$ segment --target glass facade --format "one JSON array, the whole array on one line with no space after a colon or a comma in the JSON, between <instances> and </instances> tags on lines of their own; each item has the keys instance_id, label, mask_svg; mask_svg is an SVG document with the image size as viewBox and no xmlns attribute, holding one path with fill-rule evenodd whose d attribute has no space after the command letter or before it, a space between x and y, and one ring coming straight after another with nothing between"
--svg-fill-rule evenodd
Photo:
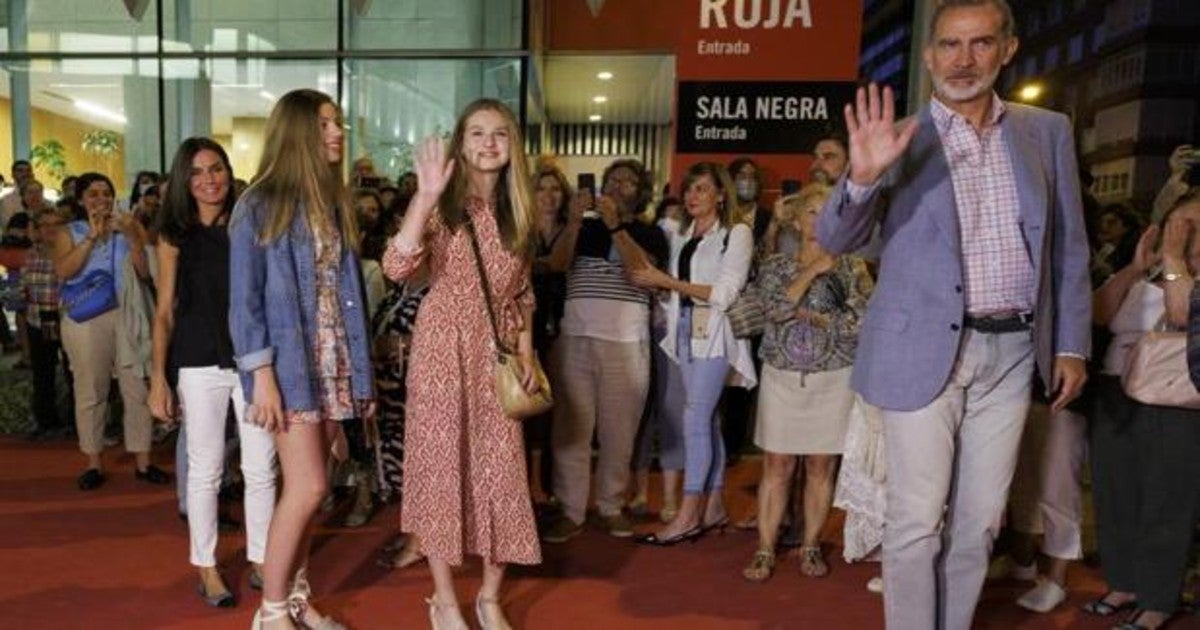
<instances>
[{"instance_id":1,"label":"glass facade","mask_svg":"<svg viewBox=\"0 0 1200 630\"><path fill-rule=\"evenodd\" d=\"M98 169L110 175L122 192L137 170L165 170L179 141L194 134L210 136L227 148L238 177L250 178L257 163L266 118L276 98L297 87L315 88L334 96L343 107L348 131L348 160L370 155L380 175L394 179L410 164L412 145L427 134L450 131L458 111L475 98L486 96L503 100L519 113L525 111L529 54L525 44L525 0L8 0L0 5L0 127L9 141L0 143L0 167L6 169L13 159L35 156L35 170L48 188L57 188L60 176Z\"/></svg>"}]
</instances>

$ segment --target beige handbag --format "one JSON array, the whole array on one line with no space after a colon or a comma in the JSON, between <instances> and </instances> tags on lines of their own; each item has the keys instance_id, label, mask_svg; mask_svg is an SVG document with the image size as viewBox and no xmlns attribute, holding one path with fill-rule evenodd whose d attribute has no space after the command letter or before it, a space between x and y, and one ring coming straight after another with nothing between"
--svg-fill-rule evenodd
<instances>
[{"instance_id":1,"label":"beige handbag","mask_svg":"<svg viewBox=\"0 0 1200 630\"><path fill-rule=\"evenodd\" d=\"M553 398L548 379L536 356L533 357L533 367L538 388L532 395L522 385L519 357L502 343L492 302L490 286L482 260L482 256L472 222L466 221L465 227L469 234L476 267L479 276L496 349L494 372L495 390L502 410L506 416L519 420L536 416L546 412L553 406Z\"/></svg>"},{"instance_id":2,"label":"beige handbag","mask_svg":"<svg viewBox=\"0 0 1200 630\"><path fill-rule=\"evenodd\" d=\"M1144 334L1130 350L1121 379L1124 391L1131 398L1144 404L1195 409L1200 409L1200 395L1190 378L1187 362L1187 332L1181 332L1153 330Z\"/></svg>"}]
</instances>

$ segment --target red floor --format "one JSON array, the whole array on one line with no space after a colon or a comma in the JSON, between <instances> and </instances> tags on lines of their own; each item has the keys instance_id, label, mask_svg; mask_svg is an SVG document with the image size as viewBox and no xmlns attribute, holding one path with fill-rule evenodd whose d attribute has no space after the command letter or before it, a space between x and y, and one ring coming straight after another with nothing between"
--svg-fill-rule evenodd
<instances>
[{"instance_id":1,"label":"red floor","mask_svg":"<svg viewBox=\"0 0 1200 630\"><path fill-rule=\"evenodd\" d=\"M176 515L174 488L151 487L133 481L130 457L109 465L109 482L97 492L83 494L73 486L82 461L69 443L34 444L3 437L0 450L0 628L54 628L247 628L258 596L247 588L242 537L222 536L219 557L241 602L235 610L207 609L195 595L194 571L187 565L187 531ZM731 531L682 548L646 548L591 532L560 546L547 546L542 566L513 570L505 598L508 613L515 628L543 629L674 628L702 629L783 628L882 628L881 599L863 589L878 565L846 565L837 559L830 577L819 581L799 576L795 562L782 563L775 577L765 585L746 584L739 571L755 547L751 534ZM428 624L422 599L432 591L429 578L421 568L392 573L374 565L378 548L391 537L398 516L392 508L361 529L325 528L317 543L311 568L320 605L353 628L425 628ZM1078 605L1103 587L1094 569L1077 568L1070 577L1075 590L1069 603L1052 615L1029 614L1011 603L1024 586L1014 582L987 586L977 616L977 627L1001 629L1106 628L1110 625L1078 613ZM733 469L729 495L735 514L747 510L757 461ZM478 586L479 566L464 567L459 592L465 602ZM1199 619L1172 628L1200 628Z\"/></svg>"}]
</instances>

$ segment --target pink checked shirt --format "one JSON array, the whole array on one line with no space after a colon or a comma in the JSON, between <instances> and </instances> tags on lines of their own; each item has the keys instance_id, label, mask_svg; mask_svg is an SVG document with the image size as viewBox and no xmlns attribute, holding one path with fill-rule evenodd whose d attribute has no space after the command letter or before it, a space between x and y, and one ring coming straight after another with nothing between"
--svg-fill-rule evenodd
<instances>
[{"instance_id":1,"label":"pink checked shirt","mask_svg":"<svg viewBox=\"0 0 1200 630\"><path fill-rule=\"evenodd\" d=\"M931 102L931 115L943 146L950 171L957 205L963 261L966 313L976 316L1012 312L1030 312L1033 308L1035 285L1033 264L1026 249L1019 225L1019 205L1016 180L1000 121L1006 112L1003 101L993 94L990 118L978 133L967 120L934 98Z\"/></svg>"}]
</instances>

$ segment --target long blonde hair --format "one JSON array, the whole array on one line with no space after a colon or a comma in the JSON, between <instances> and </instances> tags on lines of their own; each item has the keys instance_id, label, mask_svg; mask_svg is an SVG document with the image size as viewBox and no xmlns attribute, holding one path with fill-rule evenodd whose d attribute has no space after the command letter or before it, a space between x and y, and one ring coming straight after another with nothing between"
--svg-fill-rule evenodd
<instances>
[{"instance_id":1,"label":"long blonde hair","mask_svg":"<svg viewBox=\"0 0 1200 630\"><path fill-rule=\"evenodd\" d=\"M267 199L269 214L262 226L259 237L262 242L272 242L289 230L299 206L303 206L310 230L323 226L340 230L343 247L357 250L359 238L355 216L350 210L349 195L341 174L341 161L330 163L325 157L319 114L320 107L330 103L340 113L340 109L330 96L316 90L298 89L287 93L277 101L267 121L264 150L250 189ZM330 207L334 208L335 225L330 225L327 212Z\"/></svg>"},{"instance_id":2,"label":"long blonde hair","mask_svg":"<svg viewBox=\"0 0 1200 630\"><path fill-rule=\"evenodd\" d=\"M439 199L438 214L444 225L454 232L467 221L465 203L468 192L467 164L462 154L467 122L478 111L490 110L499 113L504 119L509 131L509 163L501 170L499 184L495 193L495 206L496 220L504 246L511 252L524 256L532 256L533 236L536 224L535 206L530 188L531 178L519 125L513 112L499 100L484 98L469 104L458 118L449 147L449 154L456 162L451 181L446 187Z\"/></svg>"}]
</instances>

